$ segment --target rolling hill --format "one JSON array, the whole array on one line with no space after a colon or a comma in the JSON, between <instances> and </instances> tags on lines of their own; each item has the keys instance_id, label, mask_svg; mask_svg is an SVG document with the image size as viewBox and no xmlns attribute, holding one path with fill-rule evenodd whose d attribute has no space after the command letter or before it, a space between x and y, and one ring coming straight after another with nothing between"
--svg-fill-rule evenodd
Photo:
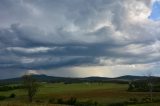
<instances>
[{"instance_id":1,"label":"rolling hill","mask_svg":"<svg viewBox=\"0 0 160 106\"><path fill-rule=\"evenodd\" d=\"M51 83L59 82L63 82L67 84L72 83L88 82L108 82L123 83L128 83L128 81L135 80L143 80L148 78L145 76L134 76L130 75L122 76L114 78L100 77L94 77L78 78L63 77L49 76L42 74L38 75L34 74L36 75L32 75L34 79L35 78L37 81L42 82L53 82ZM23 80L22 79L21 77L17 77L17 78L4 79L0 80L0 84L6 84L19 83ZM153 78L159 79L159 77L155 77Z\"/></svg>"}]
</instances>

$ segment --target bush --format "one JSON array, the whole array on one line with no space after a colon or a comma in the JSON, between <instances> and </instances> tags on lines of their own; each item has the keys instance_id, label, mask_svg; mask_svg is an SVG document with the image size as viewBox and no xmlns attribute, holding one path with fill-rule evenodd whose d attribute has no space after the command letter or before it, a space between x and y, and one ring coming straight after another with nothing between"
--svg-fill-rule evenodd
<instances>
[{"instance_id":1,"label":"bush","mask_svg":"<svg viewBox=\"0 0 160 106\"><path fill-rule=\"evenodd\" d=\"M155 102L160 102L160 99L153 99L153 102L157 103Z\"/></svg>"},{"instance_id":2,"label":"bush","mask_svg":"<svg viewBox=\"0 0 160 106\"><path fill-rule=\"evenodd\" d=\"M60 104L74 105L76 104L77 100L76 98L72 97L71 98L67 100L63 100L62 98L57 99L57 103ZM55 100L51 99L50 98L49 103L56 103Z\"/></svg>"},{"instance_id":3,"label":"bush","mask_svg":"<svg viewBox=\"0 0 160 106\"><path fill-rule=\"evenodd\" d=\"M10 94L9 98L15 98L17 96L13 93L11 94Z\"/></svg>"},{"instance_id":4,"label":"bush","mask_svg":"<svg viewBox=\"0 0 160 106\"><path fill-rule=\"evenodd\" d=\"M98 104L99 103L95 101L95 102L91 100L89 100L87 101L82 102L78 102L74 105L77 106L97 106Z\"/></svg>"},{"instance_id":5,"label":"bush","mask_svg":"<svg viewBox=\"0 0 160 106\"><path fill-rule=\"evenodd\" d=\"M54 99L49 99L48 103L53 104L57 103L55 102L57 101L53 98Z\"/></svg>"},{"instance_id":6,"label":"bush","mask_svg":"<svg viewBox=\"0 0 160 106\"><path fill-rule=\"evenodd\" d=\"M57 102L55 102L55 99L51 99L50 98L49 103L54 103L55 105L55 103L59 104L63 104L77 106L98 106L98 102L90 100L85 101L81 102L77 101L77 98L73 97L71 97L71 98L67 100L63 100L62 98L57 99Z\"/></svg>"},{"instance_id":7,"label":"bush","mask_svg":"<svg viewBox=\"0 0 160 106\"><path fill-rule=\"evenodd\" d=\"M57 99L57 103L60 104L64 104L64 102L62 98L58 98L60 99Z\"/></svg>"},{"instance_id":8,"label":"bush","mask_svg":"<svg viewBox=\"0 0 160 106\"><path fill-rule=\"evenodd\" d=\"M136 98L130 98L129 102L130 104L134 104L138 103L138 99Z\"/></svg>"},{"instance_id":9,"label":"bush","mask_svg":"<svg viewBox=\"0 0 160 106\"><path fill-rule=\"evenodd\" d=\"M149 97L145 97L147 98L142 98L141 102L143 103L147 103L151 102L151 101Z\"/></svg>"},{"instance_id":10,"label":"bush","mask_svg":"<svg viewBox=\"0 0 160 106\"><path fill-rule=\"evenodd\" d=\"M15 86L8 86L4 85L6 86L0 86L0 91L9 91L17 89L21 89L25 87L19 85Z\"/></svg>"},{"instance_id":11,"label":"bush","mask_svg":"<svg viewBox=\"0 0 160 106\"><path fill-rule=\"evenodd\" d=\"M71 105L75 105L75 104L77 100L76 98L72 97L70 99L66 101L66 104Z\"/></svg>"},{"instance_id":12,"label":"bush","mask_svg":"<svg viewBox=\"0 0 160 106\"><path fill-rule=\"evenodd\" d=\"M108 105L110 106L128 106L124 103L112 103L110 104Z\"/></svg>"},{"instance_id":13,"label":"bush","mask_svg":"<svg viewBox=\"0 0 160 106\"><path fill-rule=\"evenodd\" d=\"M45 102L41 100L37 100L34 102L39 103L43 103Z\"/></svg>"},{"instance_id":14,"label":"bush","mask_svg":"<svg viewBox=\"0 0 160 106\"><path fill-rule=\"evenodd\" d=\"M0 100L5 100L7 98L4 96L0 96Z\"/></svg>"}]
</instances>

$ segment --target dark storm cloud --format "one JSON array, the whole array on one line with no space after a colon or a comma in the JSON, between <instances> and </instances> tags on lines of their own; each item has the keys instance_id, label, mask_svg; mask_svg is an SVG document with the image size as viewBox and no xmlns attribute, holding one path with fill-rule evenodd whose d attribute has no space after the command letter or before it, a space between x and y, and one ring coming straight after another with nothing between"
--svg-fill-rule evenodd
<instances>
[{"instance_id":1,"label":"dark storm cloud","mask_svg":"<svg viewBox=\"0 0 160 106\"><path fill-rule=\"evenodd\" d=\"M157 28L160 24L154 23L147 19L147 15L149 10L150 4L148 1L144 0L138 1L140 0L94 0L74 0L70 1L66 0L22 0L1 0L0 3L0 50L0 69L5 70L14 71L18 73L23 72L27 70L52 70L60 68L82 66L80 67L93 66L99 66L141 64L148 64L160 61L160 57L159 53L160 49L160 35L159 37L160 32Z\"/></svg>"}]
</instances>

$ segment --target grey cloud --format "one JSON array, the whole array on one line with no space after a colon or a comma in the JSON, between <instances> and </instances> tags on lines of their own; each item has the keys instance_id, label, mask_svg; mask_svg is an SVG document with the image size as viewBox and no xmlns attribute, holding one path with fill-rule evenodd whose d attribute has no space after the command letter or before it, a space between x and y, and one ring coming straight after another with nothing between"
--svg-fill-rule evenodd
<instances>
[{"instance_id":1,"label":"grey cloud","mask_svg":"<svg viewBox=\"0 0 160 106\"><path fill-rule=\"evenodd\" d=\"M0 22L2 23L0 26L0 68L5 70L9 70L13 69L16 73L16 70L46 70L57 69L62 67L87 66L99 66L110 65L112 62L112 65L123 64L127 65L134 64L147 64L156 62L160 62L160 58L157 50L150 51L149 49L153 47L149 45L152 45L159 50L159 43L155 43L160 40L160 32L157 27L159 27L160 23L156 24L146 19L144 12L148 11L150 3L145 0L112 0L74 0L70 1L64 0L35 0L37 1L29 0L17 0L14 2L11 0L0 0ZM134 6L138 6L135 9ZM100 61L107 61L103 62Z\"/></svg>"}]
</instances>

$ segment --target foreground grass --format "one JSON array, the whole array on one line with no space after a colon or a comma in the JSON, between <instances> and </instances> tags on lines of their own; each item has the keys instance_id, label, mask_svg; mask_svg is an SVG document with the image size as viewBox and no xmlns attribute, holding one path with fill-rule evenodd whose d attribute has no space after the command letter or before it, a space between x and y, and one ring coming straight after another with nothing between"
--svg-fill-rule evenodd
<instances>
[{"instance_id":1,"label":"foreground grass","mask_svg":"<svg viewBox=\"0 0 160 106\"><path fill-rule=\"evenodd\" d=\"M0 106L68 106L70 105L66 105L52 104L40 104L34 103L30 104L28 103L14 102L0 102Z\"/></svg>"},{"instance_id":2,"label":"foreground grass","mask_svg":"<svg viewBox=\"0 0 160 106\"><path fill-rule=\"evenodd\" d=\"M141 104L131 105L128 106L160 106L160 103L149 103L145 104Z\"/></svg>"}]
</instances>

